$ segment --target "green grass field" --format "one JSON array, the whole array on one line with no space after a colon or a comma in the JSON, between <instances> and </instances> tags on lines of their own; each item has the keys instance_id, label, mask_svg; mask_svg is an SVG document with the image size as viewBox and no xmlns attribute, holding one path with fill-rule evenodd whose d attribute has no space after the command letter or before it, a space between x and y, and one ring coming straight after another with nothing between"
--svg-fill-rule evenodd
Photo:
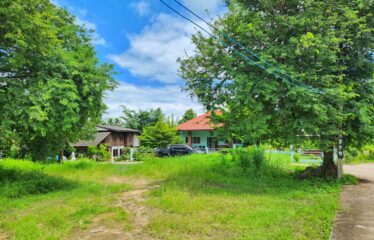
<instances>
[{"instance_id":1,"label":"green grass field","mask_svg":"<svg viewBox=\"0 0 374 240\"><path fill-rule=\"evenodd\" d=\"M286 160L276 157L269 158L269 164L260 171L251 170L245 173L231 160L218 155L197 155L188 157L151 159L137 165L120 165L100 164L89 161L78 161L61 165L46 165L17 160L0 160L0 238L19 239L70 239L79 236L95 224L112 225L120 226L123 232L136 228L134 224L134 213L116 205L119 198L134 187L131 181L142 179L159 183L159 187L149 191L143 204L150 209L149 223L142 230L152 237L159 239L328 239L333 219L338 208L338 196L342 186L342 182L317 180L309 181L301 181L294 178L295 173L303 167L290 166Z\"/></svg>"}]
</instances>

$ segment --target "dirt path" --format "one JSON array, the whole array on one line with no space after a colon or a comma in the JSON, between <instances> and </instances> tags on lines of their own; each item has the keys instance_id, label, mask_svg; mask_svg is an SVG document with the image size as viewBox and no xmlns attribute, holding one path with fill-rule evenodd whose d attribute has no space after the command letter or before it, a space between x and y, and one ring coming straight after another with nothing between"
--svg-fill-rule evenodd
<instances>
[{"instance_id":1,"label":"dirt path","mask_svg":"<svg viewBox=\"0 0 374 240\"><path fill-rule=\"evenodd\" d=\"M374 240L374 163L369 164L349 165L344 166L344 172L354 175L359 178L360 182L358 185L352 186L345 186L341 195L342 211L339 211L334 222L331 240Z\"/></svg>"},{"instance_id":2,"label":"dirt path","mask_svg":"<svg viewBox=\"0 0 374 240\"><path fill-rule=\"evenodd\" d=\"M145 205L144 203L147 197L147 192L160 186L155 182L143 179L132 180L116 178L108 180L111 182L122 183L129 183L132 187L131 191L124 192L115 205L116 207L120 207L130 214L130 220L132 224L131 228L127 230L124 229L124 225L120 223L113 224L107 224L103 222L100 216L94 219L90 228L80 233L77 239L102 240L131 240L135 239L144 240L151 240L155 238L146 233L145 229L149 222L152 215L153 210Z\"/></svg>"}]
</instances>

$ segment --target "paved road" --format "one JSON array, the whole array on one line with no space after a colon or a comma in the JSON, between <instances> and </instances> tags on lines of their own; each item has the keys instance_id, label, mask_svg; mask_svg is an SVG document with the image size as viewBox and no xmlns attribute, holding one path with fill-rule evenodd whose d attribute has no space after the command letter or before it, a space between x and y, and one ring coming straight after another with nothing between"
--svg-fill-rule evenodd
<instances>
[{"instance_id":1,"label":"paved road","mask_svg":"<svg viewBox=\"0 0 374 240\"><path fill-rule=\"evenodd\" d=\"M341 198L342 210L337 215L335 220L331 237L331 240L374 240L374 163L369 164L349 165L344 166L344 172L354 175L359 178L360 184L353 186L345 186L340 197Z\"/></svg>"}]
</instances>

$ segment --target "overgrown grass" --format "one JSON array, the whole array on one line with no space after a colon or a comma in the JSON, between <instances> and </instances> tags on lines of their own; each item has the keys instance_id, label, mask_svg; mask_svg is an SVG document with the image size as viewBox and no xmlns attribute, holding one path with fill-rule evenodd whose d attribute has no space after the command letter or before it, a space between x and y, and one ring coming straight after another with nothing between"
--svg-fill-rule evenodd
<instances>
[{"instance_id":1,"label":"overgrown grass","mask_svg":"<svg viewBox=\"0 0 374 240\"><path fill-rule=\"evenodd\" d=\"M115 184L105 183L105 178L120 169L107 165L100 165L90 161L81 161L60 165L45 165L19 160L2 160L0 164L0 236L3 231L11 239L68 239L74 232L81 231L89 227L95 217L104 215L103 221L110 221L105 216L120 219L124 228L130 225L127 213L120 208L114 207L113 202L119 192L128 190L129 186L125 184Z\"/></svg>"},{"instance_id":2,"label":"overgrown grass","mask_svg":"<svg viewBox=\"0 0 374 240\"><path fill-rule=\"evenodd\" d=\"M161 182L161 187L151 192L147 204L155 210L150 223L146 230L155 237L161 239L328 239L333 219L338 206L338 196L343 183L336 181L313 180L301 181L294 178L295 173L302 168L289 165L289 158L281 155L267 155L265 164L258 170L249 169L244 172L232 156L212 155L196 155L184 157L155 159L146 160L143 164L127 166L121 165L99 164L87 160L59 165L43 165L24 161L6 160L0 162L0 188L9 188L12 184L29 189L25 179L43 179L34 182L34 186L47 186L46 190L40 191L15 191L23 194L0 193L0 236L2 231L15 239L67 239L80 230L88 228L95 217L105 215L111 216L107 220L127 227L131 224L127 213L120 209L113 207L113 203L118 196L119 192L128 190L130 186L109 181L112 177L137 178L150 178ZM346 178L344 182L351 182L355 179ZM12 173L2 175L4 171Z\"/></svg>"},{"instance_id":3,"label":"overgrown grass","mask_svg":"<svg viewBox=\"0 0 374 240\"><path fill-rule=\"evenodd\" d=\"M131 167L128 174L141 175L159 179L164 181L162 187L155 191L148 204L159 210L148 229L155 235L164 239L312 239L328 239L335 214L338 207L338 196L343 183L336 181L315 180L311 181L301 181L294 178L295 174L300 168L289 165L289 159L280 155L267 156L267 166L257 173L252 171L243 172L242 168L229 157L225 158L213 155L172 158L147 161L144 165ZM354 179L344 179L345 182L351 183Z\"/></svg>"}]
</instances>

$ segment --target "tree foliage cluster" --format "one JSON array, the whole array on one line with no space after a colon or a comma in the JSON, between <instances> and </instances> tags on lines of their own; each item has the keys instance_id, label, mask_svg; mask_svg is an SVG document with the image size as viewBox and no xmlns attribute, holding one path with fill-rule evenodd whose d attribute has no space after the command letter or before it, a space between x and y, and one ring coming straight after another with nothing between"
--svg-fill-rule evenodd
<instances>
[{"instance_id":1,"label":"tree foliage cluster","mask_svg":"<svg viewBox=\"0 0 374 240\"><path fill-rule=\"evenodd\" d=\"M97 161L103 162L104 161L109 161L111 157L111 154L109 150L108 149L108 145L106 144L101 144L98 146L89 146L87 150L87 155L90 159L94 159Z\"/></svg>"},{"instance_id":2,"label":"tree foliage cluster","mask_svg":"<svg viewBox=\"0 0 374 240\"><path fill-rule=\"evenodd\" d=\"M274 1L260 0L251 1L241 0L228 1L229 12L212 23L216 27L212 31L224 41L232 45L219 31L225 32L256 53L260 58L257 63L267 67L270 72L274 72L276 68L264 65L265 61L281 69L298 80L323 91L320 95L300 86L295 86L280 79L238 56L233 49L244 51L240 46L229 48L212 38L199 33L193 36L192 40L196 46L196 54L180 60L180 74L187 81L186 89L194 95L210 110L219 109L224 113L214 118L220 122L224 122L224 130L227 135L242 139L249 143L258 143L275 142L284 146L309 140L316 142L321 149L325 151L324 165L332 165L332 150L342 135L346 146L359 146L374 140L374 94L373 69L374 19L373 14L374 2L369 0L335 1L309 0Z\"/></svg>"},{"instance_id":3,"label":"tree foliage cluster","mask_svg":"<svg viewBox=\"0 0 374 240\"><path fill-rule=\"evenodd\" d=\"M107 125L124 127L138 130L143 131L144 127L148 126L152 126L154 125L159 121L163 121L165 117L164 113L162 112L161 108L146 110L134 110L129 108L125 106L122 106L123 110L121 116L116 118L109 118L102 121L103 124Z\"/></svg>"},{"instance_id":4,"label":"tree foliage cluster","mask_svg":"<svg viewBox=\"0 0 374 240\"><path fill-rule=\"evenodd\" d=\"M178 134L176 129L175 126L171 126L171 125L164 121L159 121L153 126L149 126L145 127L143 133L140 137L141 142L143 146L155 148L157 147L161 148L165 147L169 144L172 144L181 143L181 138Z\"/></svg>"},{"instance_id":5,"label":"tree foliage cluster","mask_svg":"<svg viewBox=\"0 0 374 240\"><path fill-rule=\"evenodd\" d=\"M197 113L192 109L187 109L180 120L179 119L178 124L181 124L190 120L196 117L197 117Z\"/></svg>"},{"instance_id":6,"label":"tree foliage cluster","mask_svg":"<svg viewBox=\"0 0 374 240\"><path fill-rule=\"evenodd\" d=\"M175 119L173 115L166 118L164 114L160 108L147 110L137 110L139 111L132 110L126 107L123 107L123 116L116 118L110 118L104 121L103 120L103 124L126 127L128 128L140 130L142 132L141 141L141 145L147 147L155 148L156 147L166 147L168 144L181 143L181 139L179 135L178 137L176 126L193 118L198 115L191 109L186 110L186 111L180 120Z\"/></svg>"},{"instance_id":7,"label":"tree foliage cluster","mask_svg":"<svg viewBox=\"0 0 374 240\"><path fill-rule=\"evenodd\" d=\"M99 63L94 49L91 43L92 35L84 28L75 23L75 18L65 10L52 4L47 0L1 0L0 5L0 132L0 150L5 153L15 145L19 147L19 157L29 156L34 159L44 159L59 152L69 143L87 137L95 131L95 126L100 120L105 108L103 101L104 92L115 87L115 81L111 78L112 66Z\"/></svg>"},{"instance_id":8,"label":"tree foliage cluster","mask_svg":"<svg viewBox=\"0 0 374 240\"><path fill-rule=\"evenodd\" d=\"M157 122L162 121L164 121L165 116L161 109L161 108L146 110L137 110L139 111L132 110L126 107L123 107L123 115L121 118L124 122L124 126L129 128L138 130L143 131L144 128L148 126L154 126Z\"/></svg>"},{"instance_id":9,"label":"tree foliage cluster","mask_svg":"<svg viewBox=\"0 0 374 240\"><path fill-rule=\"evenodd\" d=\"M138 130L143 131L144 127L156 125L155 124L160 121L166 121L169 125L173 126L177 126L177 125L188 121L197 116L196 112L192 109L187 109L181 118L175 117L172 113L172 115L166 117L161 108L152 109L148 110L138 110L138 111L130 109L124 105L122 115L122 116L115 118L109 118L102 121L103 125L120 126Z\"/></svg>"}]
</instances>

